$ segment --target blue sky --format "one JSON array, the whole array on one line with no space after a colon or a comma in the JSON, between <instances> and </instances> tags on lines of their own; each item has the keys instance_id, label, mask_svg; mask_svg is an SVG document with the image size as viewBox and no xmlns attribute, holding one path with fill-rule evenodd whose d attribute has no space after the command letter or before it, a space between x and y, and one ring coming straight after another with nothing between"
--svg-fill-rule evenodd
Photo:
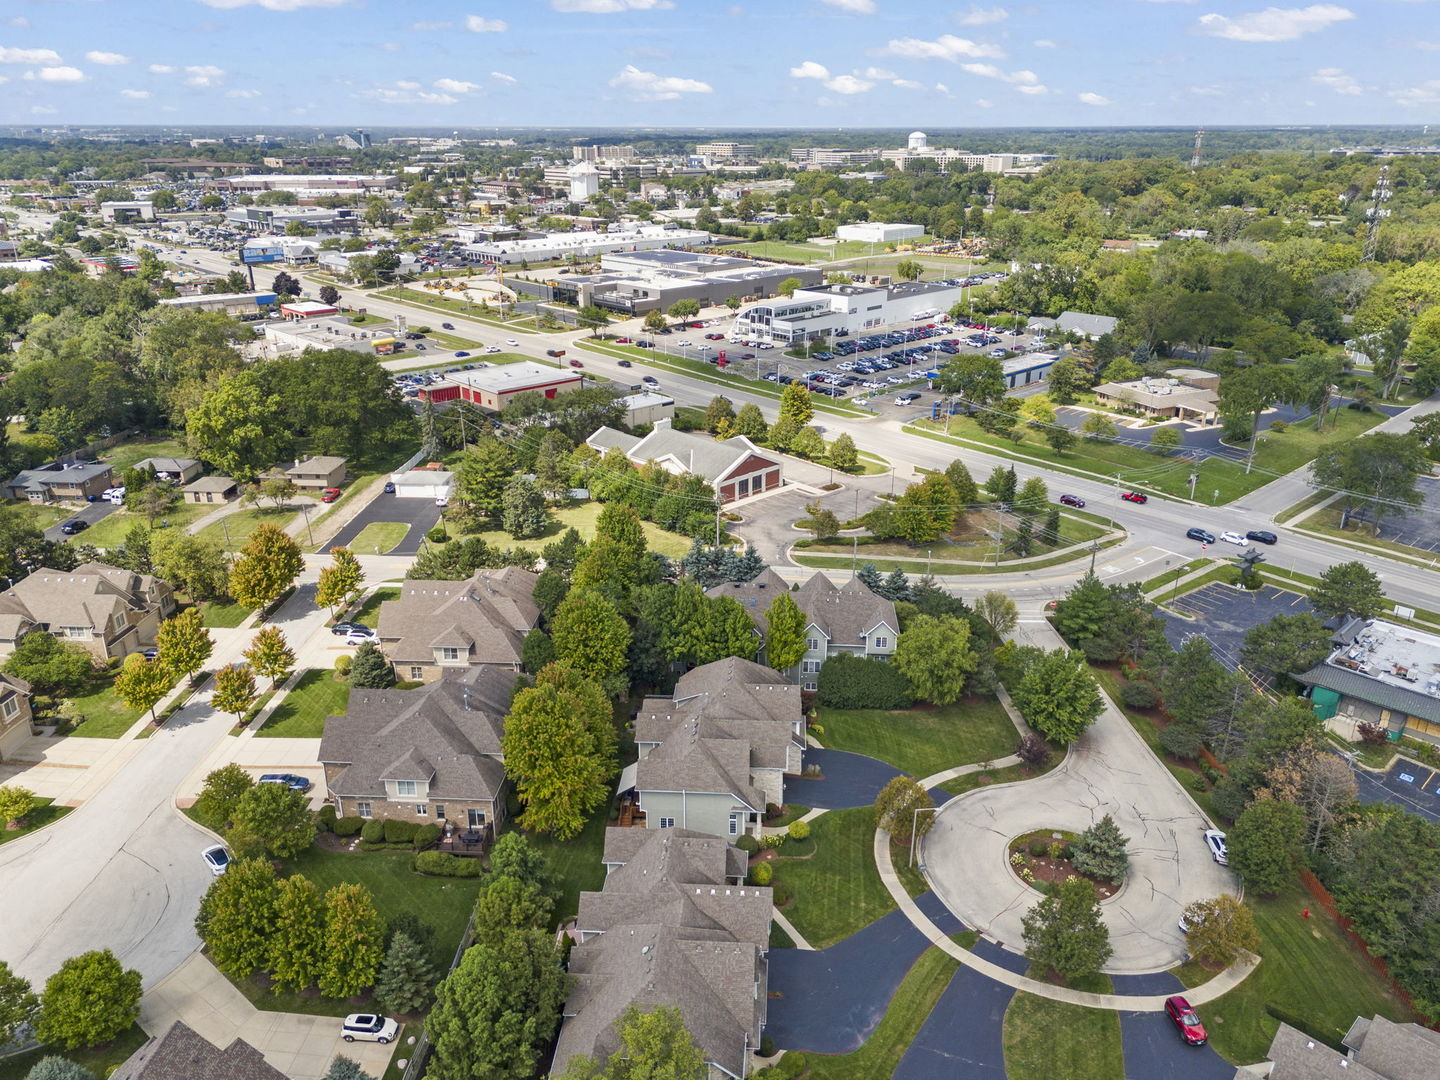
<instances>
[{"instance_id":1,"label":"blue sky","mask_svg":"<svg viewBox=\"0 0 1440 1080\"><path fill-rule=\"evenodd\" d=\"M944 127L1040 125L1440 123L1440 0L1339 0L1321 3L1251 0L1080 0L1036 3L948 3L943 0L279 0L0 0L0 123L270 124L475 126Z\"/></svg>"}]
</instances>

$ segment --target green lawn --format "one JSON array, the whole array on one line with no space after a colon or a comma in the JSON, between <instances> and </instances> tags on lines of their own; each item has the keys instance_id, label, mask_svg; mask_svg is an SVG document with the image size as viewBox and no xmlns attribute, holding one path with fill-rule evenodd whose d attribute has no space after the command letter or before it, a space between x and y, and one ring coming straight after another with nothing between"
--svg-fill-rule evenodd
<instances>
[{"instance_id":1,"label":"green lawn","mask_svg":"<svg viewBox=\"0 0 1440 1080\"><path fill-rule=\"evenodd\" d=\"M909 559L928 563L932 554L935 565L942 565L948 558L970 563L994 560L994 543L986 538L983 543L976 539L977 525L994 517L988 514L971 516L967 514L962 516L953 535L931 544L913 544L900 540L866 543L863 536L858 547L860 556ZM1035 556L1100 538L1114 531L1113 526L1104 526L1066 514L1061 515L1059 541L1054 545L1036 544ZM847 536L828 541L810 544L802 549L806 553L851 555L855 549ZM1013 560L1020 557L1008 549L1002 553L1002 561Z\"/></svg>"},{"instance_id":2,"label":"green lawn","mask_svg":"<svg viewBox=\"0 0 1440 1080\"><path fill-rule=\"evenodd\" d=\"M778 1064L756 1074L756 1080L790 1080L804 1076L810 1080L880 1080L893 1075L905 1053L944 993L960 964L949 954L932 946L922 953L895 991L885 1014L862 1046L849 1054L829 1055L803 1051L787 1053ZM973 935L955 935L955 940L969 939L973 944ZM963 1070L952 1074L963 1078Z\"/></svg>"},{"instance_id":3,"label":"green lawn","mask_svg":"<svg viewBox=\"0 0 1440 1080\"><path fill-rule=\"evenodd\" d=\"M240 626L253 612L253 608L234 602L207 601L200 605L203 626L214 628L232 628Z\"/></svg>"},{"instance_id":4,"label":"green lawn","mask_svg":"<svg viewBox=\"0 0 1440 1080\"><path fill-rule=\"evenodd\" d=\"M33 503L26 501L5 502L6 509L16 513L26 521L42 532L71 516L73 512L69 507Z\"/></svg>"},{"instance_id":5,"label":"green lawn","mask_svg":"<svg viewBox=\"0 0 1440 1080\"><path fill-rule=\"evenodd\" d=\"M954 766L997 759L1012 754L1019 736L997 699L968 698L944 708L915 708L899 711L822 709L820 716L825 733L821 740L827 748L863 754L886 762L915 777L922 778Z\"/></svg>"},{"instance_id":6,"label":"green lawn","mask_svg":"<svg viewBox=\"0 0 1440 1080\"><path fill-rule=\"evenodd\" d=\"M359 622L366 626L377 627L379 610L382 603L398 598L401 591L399 587L383 587L375 590L368 595L360 607L351 617L351 621Z\"/></svg>"},{"instance_id":7,"label":"green lawn","mask_svg":"<svg viewBox=\"0 0 1440 1080\"><path fill-rule=\"evenodd\" d=\"M1337 1043L1357 1016L1381 1015L1398 1022L1416 1020L1393 989L1299 884L1272 899L1250 900L1262 942L1262 964L1239 986L1199 1010L1215 1049L1233 1064L1249 1064L1263 1059L1279 1023L1266 1010L1269 1005L1303 1020L1310 1033ZM1305 908L1311 910L1309 920L1299 917ZM1191 973L1181 968L1182 978Z\"/></svg>"},{"instance_id":8,"label":"green lawn","mask_svg":"<svg viewBox=\"0 0 1440 1080\"><path fill-rule=\"evenodd\" d=\"M117 445L104 453L101 459L113 467L117 474L143 460L152 457L188 457L192 455L181 441L156 437L130 441Z\"/></svg>"},{"instance_id":9,"label":"green lawn","mask_svg":"<svg viewBox=\"0 0 1440 1080\"><path fill-rule=\"evenodd\" d=\"M35 1064L46 1056L57 1055L75 1063L97 1076L105 1077L111 1069L124 1061L149 1038L136 1023L111 1042L92 1048L69 1051L58 1048L43 1047L21 1054L0 1059L0 1080L24 1080Z\"/></svg>"},{"instance_id":10,"label":"green lawn","mask_svg":"<svg viewBox=\"0 0 1440 1080\"><path fill-rule=\"evenodd\" d=\"M290 524L298 511L286 508L266 507L256 507L236 511L204 527L198 535L202 538L221 545L231 552L238 551L261 523L268 523L283 529Z\"/></svg>"},{"instance_id":11,"label":"green lawn","mask_svg":"<svg viewBox=\"0 0 1440 1080\"><path fill-rule=\"evenodd\" d=\"M1428 567L1433 564L1434 552L1396 541L1377 537L1374 525L1359 523L1340 529L1341 510L1339 503L1315 511L1297 522L1296 526L1352 546L1364 546L1359 549L1379 549L1404 560Z\"/></svg>"},{"instance_id":12,"label":"green lawn","mask_svg":"<svg viewBox=\"0 0 1440 1080\"><path fill-rule=\"evenodd\" d=\"M255 735L259 737L318 738L322 737L326 716L344 714L347 705L350 689L349 684L336 679L334 671L329 669L312 669L304 673Z\"/></svg>"},{"instance_id":13,"label":"green lawn","mask_svg":"<svg viewBox=\"0 0 1440 1080\"><path fill-rule=\"evenodd\" d=\"M502 548L518 547L537 551L557 539L569 528L576 528L586 542L593 537L598 516L603 507L601 503L591 501L550 511L551 524L543 536L527 540L514 540L509 534L499 530L486 531L475 534L489 543ZM668 532L649 522L641 522L650 550L674 558L682 557L691 547L691 540L678 534Z\"/></svg>"},{"instance_id":14,"label":"green lawn","mask_svg":"<svg viewBox=\"0 0 1440 1080\"><path fill-rule=\"evenodd\" d=\"M725 247L725 251L740 251L762 258L803 263L811 263L827 261L840 256L831 254L829 248L809 244L766 240Z\"/></svg>"},{"instance_id":15,"label":"green lawn","mask_svg":"<svg viewBox=\"0 0 1440 1080\"><path fill-rule=\"evenodd\" d=\"M103 549L121 546L129 530L138 524L149 526L151 521L146 514L133 512L127 509L119 509L92 525L73 542L88 543ZM177 503L164 513L157 516L153 528L183 529L214 508L205 504Z\"/></svg>"},{"instance_id":16,"label":"green lawn","mask_svg":"<svg viewBox=\"0 0 1440 1080\"><path fill-rule=\"evenodd\" d=\"M874 561L883 573L898 569L907 574L924 575L934 572L949 575L976 575L1013 572L1016 559L1012 552L1003 555L998 567L994 562L962 562L931 560L921 558L899 559L883 556L871 556L868 561ZM849 570L857 559L849 555L814 555L798 550L791 555L794 562L805 567ZM1028 572L1085 559L1090 553L1089 547L1044 557L1033 557L1019 568ZM1121 544L1125 537L1116 537L1099 544L1098 550L1102 551ZM865 555L858 555L858 561L863 564L867 560Z\"/></svg>"},{"instance_id":17,"label":"green lawn","mask_svg":"<svg viewBox=\"0 0 1440 1080\"><path fill-rule=\"evenodd\" d=\"M1003 1033L1006 1074L1012 1080L1116 1080L1125 1075L1119 1013L1109 1010L1092 1009L1020 992L1013 997L1005 1013ZM1110 990L1106 978L1104 990Z\"/></svg>"},{"instance_id":18,"label":"green lawn","mask_svg":"<svg viewBox=\"0 0 1440 1080\"><path fill-rule=\"evenodd\" d=\"M953 795L959 795L980 787L1009 783L1036 777L1054 769L1065 759L1065 752L1054 752L1044 767L1038 770L1027 764L1023 763L998 769L967 774L942 783L939 787Z\"/></svg>"},{"instance_id":19,"label":"green lawn","mask_svg":"<svg viewBox=\"0 0 1440 1080\"><path fill-rule=\"evenodd\" d=\"M548 834L524 833L532 847L544 854L551 870L559 879L562 893L553 913L556 923L575 915L578 910L578 896L583 891L601 890L606 874L601 860L611 807L607 804L592 815L579 835L567 841L561 841Z\"/></svg>"},{"instance_id":20,"label":"green lawn","mask_svg":"<svg viewBox=\"0 0 1440 1080\"><path fill-rule=\"evenodd\" d=\"M140 711L127 706L116 696L111 678L101 678L96 680L82 692L69 699L84 717L69 734L75 736L101 738L120 738L142 715Z\"/></svg>"},{"instance_id":21,"label":"green lawn","mask_svg":"<svg viewBox=\"0 0 1440 1080\"><path fill-rule=\"evenodd\" d=\"M37 798L38 805L25 817L25 826L14 830L5 829L0 822L0 844L16 839L45 826L63 817L71 811L71 807L53 805L53 800L46 798Z\"/></svg>"},{"instance_id":22,"label":"green lawn","mask_svg":"<svg viewBox=\"0 0 1440 1080\"><path fill-rule=\"evenodd\" d=\"M795 899L785 913L794 926L817 949L839 942L895 908L895 904L878 873L873 856L874 823L870 806L829 812L811 822L816 852L810 859L780 859L775 865L775 876L793 886Z\"/></svg>"},{"instance_id":23,"label":"green lawn","mask_svg":"<svg viewBox=\"0 0 1440 1080\"><path fill-rule=\"evenodd\" d=\"M404 540L410 529L409 524L394 522L372 522L364 527L361 531L348 545L352 551L358 554L384 554Z\"/></svg>"}]
</instances>

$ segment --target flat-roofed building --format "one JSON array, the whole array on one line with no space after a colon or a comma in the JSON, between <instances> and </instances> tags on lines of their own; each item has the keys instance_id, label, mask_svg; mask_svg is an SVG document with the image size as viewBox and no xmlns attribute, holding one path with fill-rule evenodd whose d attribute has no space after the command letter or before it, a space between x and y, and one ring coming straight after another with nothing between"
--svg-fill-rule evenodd
<instances>
[{"instance_id":1,"label":"flat-roofed building","mask_svg":"<svg viewBox=\"0 0 1440 1080\"><path fill-rule=\"evenodd\" d=\"M903 282L898 284L873 286L860 284L822 285L797 289L790 298L763 301L738 313L731 332L732 337L773 341L779 343L799 342L843 332L851 334L946 311L961 299L961 287L921 282Z\"/></svg>"},{"instance_id":2,"label":"flat-roofed building","mask_svg":"<svg viewBox=\"0 0 1440 1080\"><path fill-rule=\"evenodd\" d=\"M1108 382L1096 386L1093 391L1099 404L1126 410L1132 410L1151 418L1181 419L1209 424L1215 422L1218 411L1218 395L1216 391L1185 386L1176 379L1155 379L1147 377L1142 379L1118 383Z\"/></svg>"},{"instance_id":3,"label":"flat-roofed building","mask_svg":"<svg viewBox=\"0 0 1440 1080\"><path fill-rule=\"evenodd\" d=\"M539 393L548 398L555 398L559 393L581 388L585 377L577 370L553 367L527 361L513 364L479 367L470 371L458 371L446 375L441 383L422 389L419 395L438 404L456 400L464 400L485 409L498 412L517 395L529 392Z\"/></svg>"},{"instance_id":4,"label":"flat-roofed building","mask_svg":"<svg viewBox=\"0 0 1440 1080\"><path fill-rule=\"evenodd\" d=\"M216 312L233 316L262 317L265 309L277 302L277 295L273 292L254 292L250 293L217 293L175 297L161 299L158 304L186 311Z\"/></svg>"}]
</instances>

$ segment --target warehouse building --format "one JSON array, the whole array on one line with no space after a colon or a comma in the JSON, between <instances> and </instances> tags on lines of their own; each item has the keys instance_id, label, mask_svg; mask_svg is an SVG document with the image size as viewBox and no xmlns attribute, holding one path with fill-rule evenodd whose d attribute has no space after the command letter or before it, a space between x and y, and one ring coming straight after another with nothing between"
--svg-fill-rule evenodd
<instances>
[{"instance_id":1,"label":"warehouse building","mask_svg":"<svg viewBox=\"0 0 1440 1080\"><path fill-rule=\"evenodd\" d=\"M236 207L226 211L224 217L228 226L254 234L283 233L292 222L297 222L303 227L321 234L356 233L364 222L360 214L355 208L339 208L280 206Z\"/></svg>"},{"instance_id":2,"label":"warehouse building","mask_svg":"<svg viewBox=\"0 0 1440 1080\"><path fill-rule=\"evenodd\" d=\"M149 201L117 201L101 202L100 207L102 221L109 223L123 224L135 221L154 221L156 216L153 204Z\"/></svg>"},{"instance_id":3,"label":"warehouse building","mask_svg":"<svg viewBox=\"0 0 1440 1080\"><path fill-rule=\"evenodd\" d=\"M159 299L159 304L185 311L217 312L231 316L257 318L265 316L267 307L276 303L278 295L273 292L254 292L250 293L217 293Z\"/></svg>"},{"instance_id":4,"label":"warehouse building","mask_svg":"<svg viewBox=\"0 0 1440 1080\"><path fill-rule=\"evenodd\" d=\"M582 305L591 304L627 315L642 314L652 310L667 310L678 300L695 299L703 306L720 305L733 296L745 301L774 295L781 282L793 278L805 285L820 285L823 275L818 269L763 262L756 260L667 249L605 253L601 258L601 273L560 277L547 281L555 300Z\"/></svg>"},{"instance_id":5,"label":"warehouse building","mask_svg":"<svg viewBox=\"0 0 1440 1080\"><path fill-rule=\"evenodd\" d=\"M609 252L631 251L704 245L710 242L710 234L704 231L673 228L660 225L642 225L626 231L553 233L537 238L497 241L469 245L463 249L463 254L472 261L513 265L523 262L542 262L567 258L572 255L581 258L591 258Z\"/></svg>"},{"instance_id":6,"label":"warehouse building","mask_svg":"<svg viewBox=\"0 0 1440 1080\"><path fill-rule=\"evenodd\" d=\"M516 396L528 392L535 392L553 400L559 393L582 388L584 377L580 372L526 361L507 365L480 366L473 370L452 372L438 384L421 390L419 396L438 404L458 400L469 402L487 410L498 412Z\"/></svg>"},{"instance_id":7,"label":"warehouse building","mask_svg":"<svg viewBox=\"0 0 1440 1080\"><path fill-rule=\"evenodd\" d=\"M797 289L791 298L763 301L738 313L731 331L732 339L792 343L841 334L852 334L945 312L961 299L961 287L919 282L904 282L899 284L875 286L857 284L816 286Z\"/></svg>"},{"instance_id":8,"label":"warehouse building","mask_svg":"<svg viewBox=\"0 0 1440 1080\"><path fill-rule=\"evenodd\" d=\"M890 243L919 238L924 235L924 228L920 225L900 223L866 222L858 222L853 224L837 226L835 236L842 241L857 241L869 243Z\"/></svg>"}]
</instances>

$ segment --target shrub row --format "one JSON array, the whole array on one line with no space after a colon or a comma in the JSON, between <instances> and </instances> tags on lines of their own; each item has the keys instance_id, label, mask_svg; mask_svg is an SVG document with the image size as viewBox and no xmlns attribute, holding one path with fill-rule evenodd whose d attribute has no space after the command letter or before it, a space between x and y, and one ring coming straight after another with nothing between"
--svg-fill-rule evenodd
<instances>
[{"instance_id":1,"label":"shrub row","mask_svg":"<svg viewBox=\"0 0 1440 1080\"><path fill-rule=\"evenodd\" d=\"M415 857L413 864L414 870L420 873L434 876L457 877L479 877L482 871L481 861L437 851L421 851Z\"/></svg>"},{"instance_id":2,"label":"shrub row","mask_svg":"<svg viewBox=\"0 0 1440 1080\"><path fill-rule=\"evenodd\" d=\"M888 662L841 654L827 659L821 668L817 683L817 699L820 706L847 709L890 709L907 708L915 702L914 693L908 681L899 668Z\"/></svg>"}]
</instances>

